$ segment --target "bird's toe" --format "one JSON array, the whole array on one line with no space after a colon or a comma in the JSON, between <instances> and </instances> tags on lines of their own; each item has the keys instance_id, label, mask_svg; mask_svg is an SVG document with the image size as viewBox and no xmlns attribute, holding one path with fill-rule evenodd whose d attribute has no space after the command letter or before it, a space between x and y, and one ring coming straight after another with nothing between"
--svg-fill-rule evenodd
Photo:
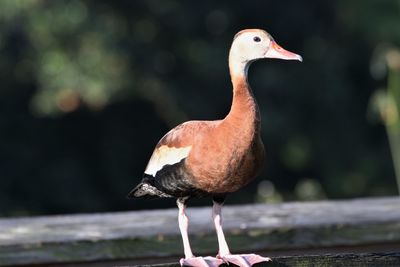
<instances>
[{"instance_id":1,"label":"bird's toe","mask_svg":"<svg viewBox=\"0 0 400 267\"><path fill-rule=\"evenodd\" d=\"M271 259L267 257L263 257L259 255L255 254L239 254L235 255L229 254L221 257L221 259L225 261L226 262L234 264L240 267L250 267L255 264L262 262L266 262L271 261Z\"/></svg>"}]
</instances>

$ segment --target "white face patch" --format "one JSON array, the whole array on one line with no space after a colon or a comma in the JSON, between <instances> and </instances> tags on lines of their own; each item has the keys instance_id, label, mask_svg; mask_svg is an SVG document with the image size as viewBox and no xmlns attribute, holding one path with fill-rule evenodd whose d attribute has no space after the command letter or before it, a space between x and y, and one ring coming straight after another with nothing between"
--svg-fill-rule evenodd
<instances>
[{"instance_id":1,"label":"white face patch","mask_svg":"<svg viewBox=\"0 0 400 267\"><path fill-rule=\"evenodd\" d=\"M259 30L253 30L251 31L244 32L235 38L232 44L231 51L233 57L234 55L239 62L248 62L259 59L264 58L265 53L268 51L271 43L271 38L265 31Z\"/></svg>"},{"instance_id":2,"label":"white face patch","mask_svg":"<svg viewBox=\"0 0 400 267\"><path fill-rule=\"evenodd\" d=\"M180 148L170 147L163 145L156 149L153 153L146 168L145 173L153 176L166 165L172 165L179 162L183 159L187 157L190 151L192 146L189 146Z\"/></svg>"},{"instance_id":3,"label":"white face patch","mask_svg":"<svg viewBox=\"0 0 400 267\"><path fill-rule=\"evenodd\" d=\"M247 75L247 70L249 66L253 61L264 57L265 54L268 50L271 42L271 38L269 34L262 30L241 31L233 41L230 51L229 56L229 64L231 75Z\"/></svg>"}]
</instances>

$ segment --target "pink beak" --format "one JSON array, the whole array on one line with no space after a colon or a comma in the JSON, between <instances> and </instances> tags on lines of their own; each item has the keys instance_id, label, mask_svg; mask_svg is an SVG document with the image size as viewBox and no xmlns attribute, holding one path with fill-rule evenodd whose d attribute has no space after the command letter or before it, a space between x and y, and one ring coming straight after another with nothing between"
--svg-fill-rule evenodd
<instances>
[{"instance_id":1,"label":"pink beak","mask_svg":"<svg viewBox=\"0 0 400 267\"><path fill-rule=\"evenodd\" d=\"M303 61L302 57L299 55L291 52L284 49L280 46L274 41L272 39L269 49L264 56L266 58L274 58L288 60L298 60L301 62Z\"/></svg>"}]
</instances>

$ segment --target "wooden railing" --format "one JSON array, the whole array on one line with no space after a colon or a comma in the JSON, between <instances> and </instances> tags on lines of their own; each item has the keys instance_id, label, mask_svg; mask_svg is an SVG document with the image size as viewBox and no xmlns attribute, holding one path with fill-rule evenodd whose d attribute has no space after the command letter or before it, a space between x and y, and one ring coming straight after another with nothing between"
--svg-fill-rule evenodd
<instances>
[{"instance_id":1,"label":"wooden railing","mask_svg":"<svg viewBox=\"0 0 400 267\"><path fill-rule=\"evenodd\" d=\"M228 242L233 252L255 252L272 258L275 262L264 266L400 266L400 198L396 197L361 199L341 201L328 201L278 204L261 204L223 207L224 227ZM161 266L175 266L182 254L181 240L177 223L177 209L78 215L49 216L11 219L0 219L0 266L28 266L32 265L51 266L127 266L157 264ZM191 221L189 230L194 252L199 255L215 255L217 251L217 242L210 216L211 208L188 208L188 214Z\"/></svg>"}]
</instances>

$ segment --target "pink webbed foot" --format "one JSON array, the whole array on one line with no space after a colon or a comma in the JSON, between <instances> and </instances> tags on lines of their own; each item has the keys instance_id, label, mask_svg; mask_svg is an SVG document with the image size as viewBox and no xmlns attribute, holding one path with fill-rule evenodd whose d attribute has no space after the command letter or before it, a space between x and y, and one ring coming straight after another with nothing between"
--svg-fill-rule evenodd
<instances>
[{"instance_id":1,"label":"pink webbed foot","mask_svg":"<svg viewBox=\"0 0 400 267\"><path fill-rule=\"evenodd\" d=\"M220 256L222 257L220 258L226 262L234 264L241 267L249 267L255 264L262 262L266 262L271 261L271 259L267 257L263 257L259 255L255 254L239 254L235 255L229 254L228 255Z\"/></svg>"},{"instance_id":2,"label":"pink webbed foot","mask_svg":"<svg viewBox=\"0 0 400 267\"><path fill-rule=\"evenodd\" d=\"M205 257L195 257L183 259L183 257L180 261L180 265L183 266L203 267L217 267L225 262L221 259L209 256Z\"/></svg>"}]
</instances>

